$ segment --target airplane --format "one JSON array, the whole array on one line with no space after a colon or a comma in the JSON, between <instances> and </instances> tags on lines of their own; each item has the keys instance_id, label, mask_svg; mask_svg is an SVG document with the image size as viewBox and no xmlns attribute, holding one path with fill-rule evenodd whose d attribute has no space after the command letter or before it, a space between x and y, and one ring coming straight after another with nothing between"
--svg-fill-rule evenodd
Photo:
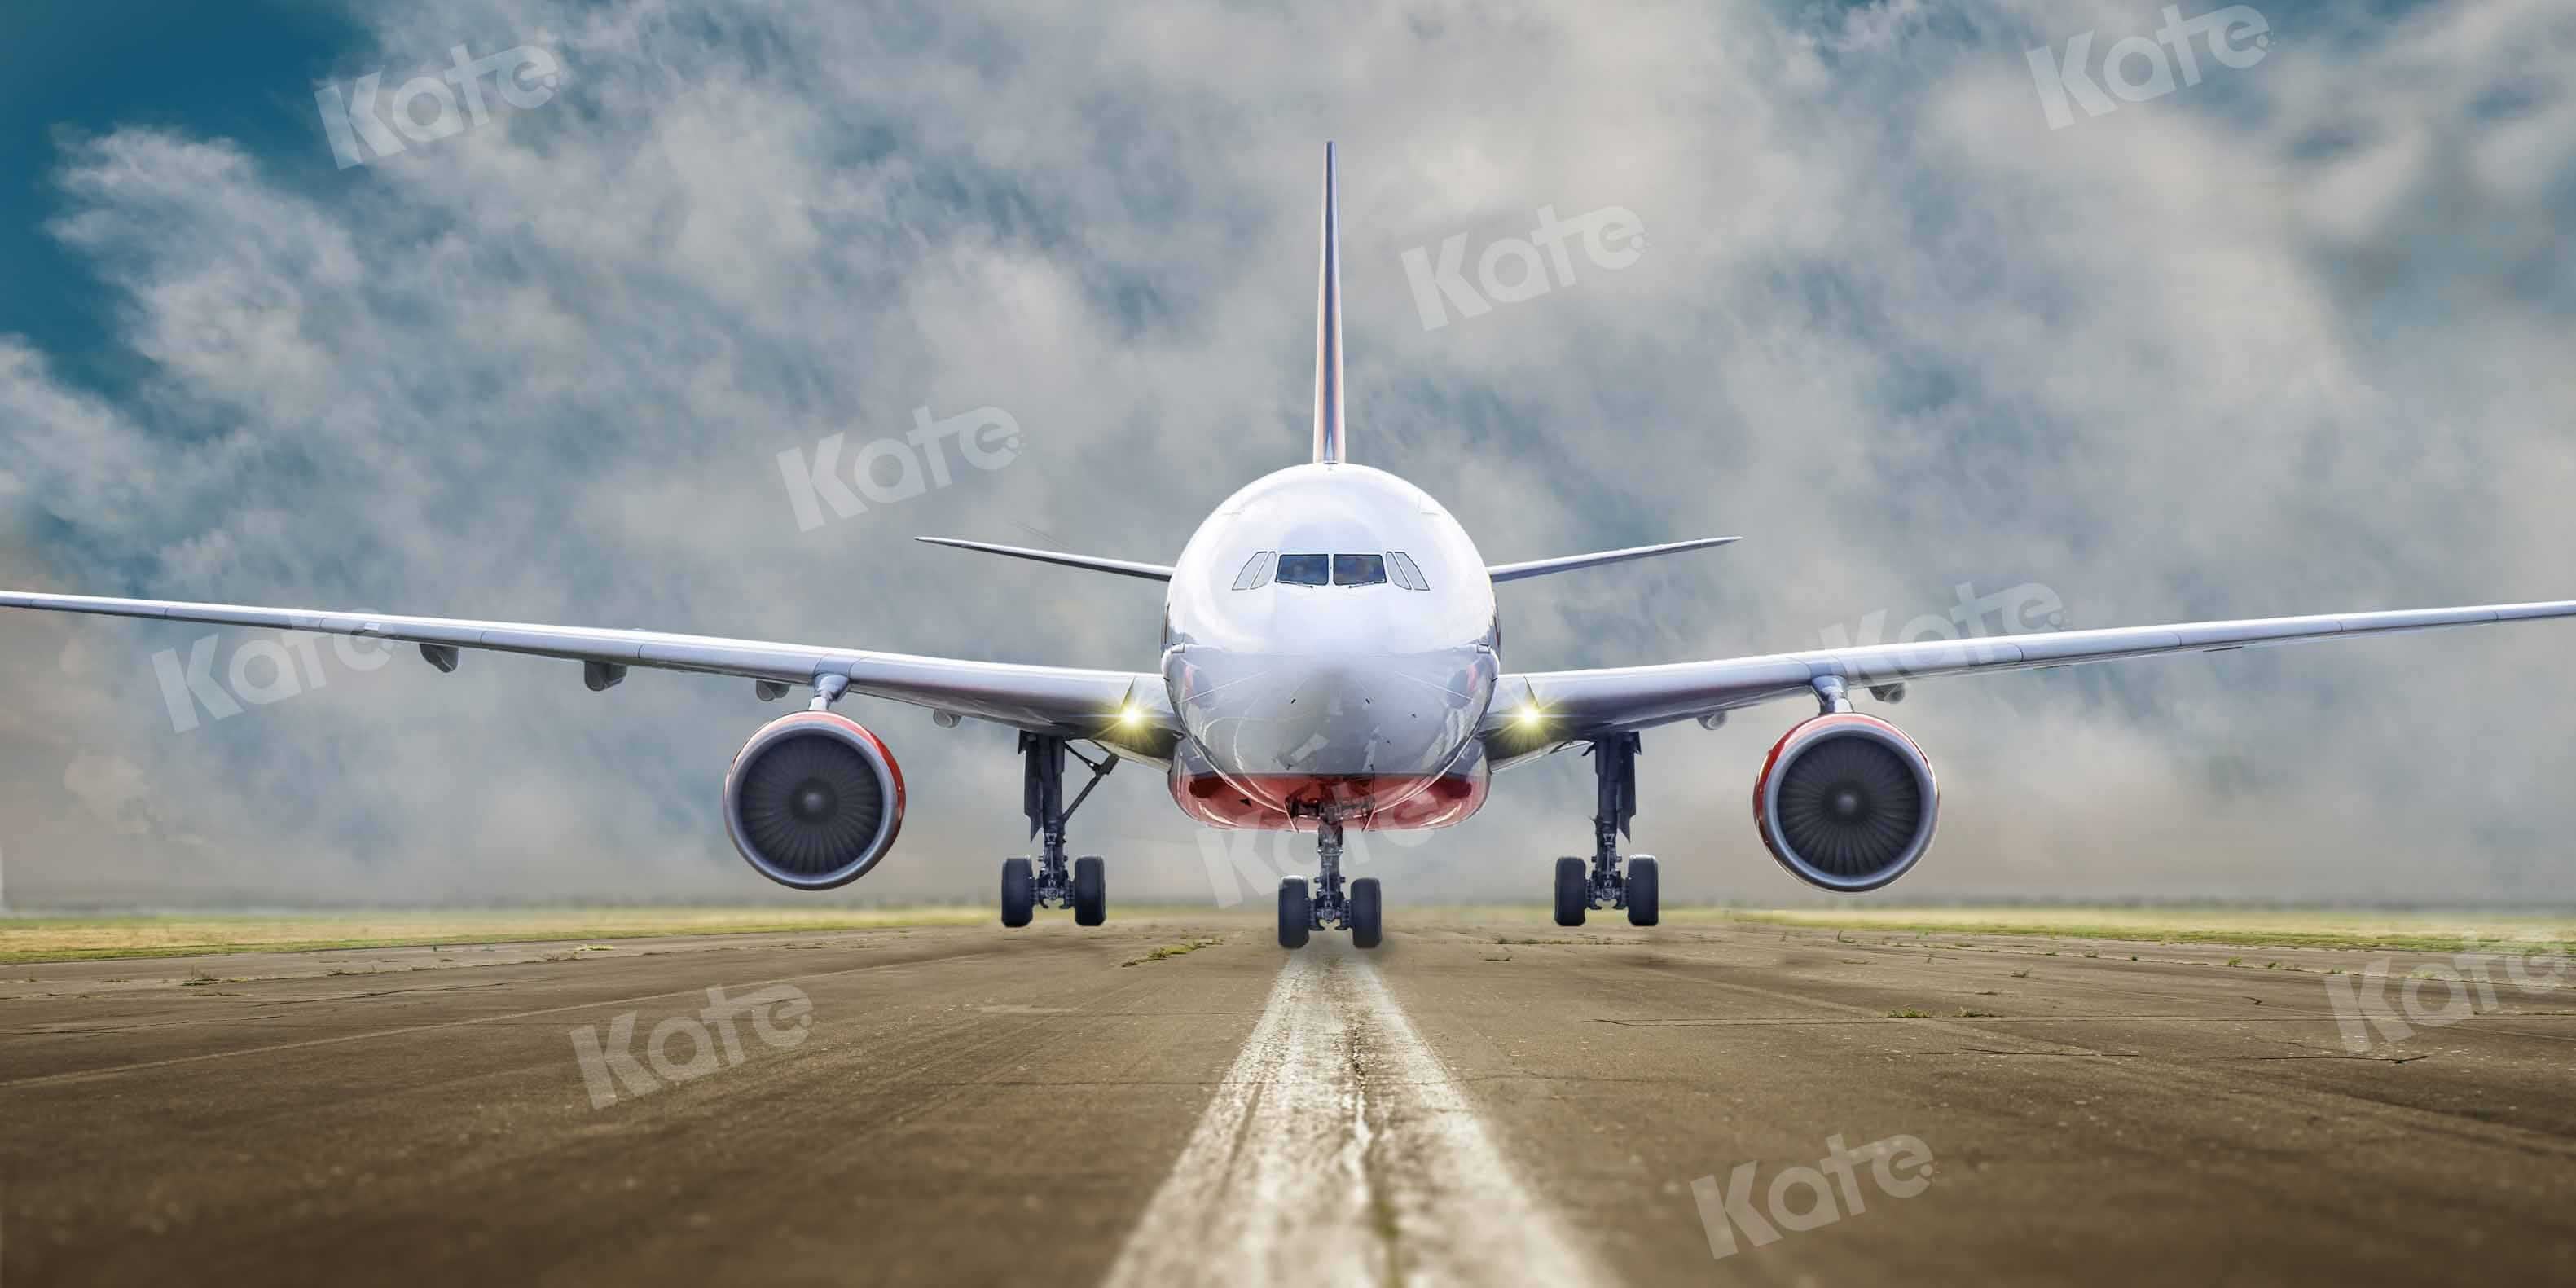
<instances>
[{"instance_id":1,"label":"airplane","mask_svg":"<svg viewBox=\"0 0 2576 1288\"><path fill-rule=\"evenodd\" d=\"M1209 827L1314 833L1317 875L1283 878L1277 894L1278 943L1301 949L1314 931L1346 931L1362 950L1382 943L1383 901L1378 878L1344 879L1340 865L1345 829L1445 828L1477 814L1496 771L1579 746L1591 756L1596 788L1592 854L1555 860L1554 920L1575 927L1593 910L1621 910L1638 927L1659 922L1659 867L1652 855L1619 853L1637 808L1635 766L1643 731L1691 719L1713 729L1734 710L1801 696L1817 705L1767 752L1751 789L1754 827L1776 861L1799 881L1835 893L1874 891L1907 873L1929 850L1938 816L1939 787L1924 751L1890 721L1853 708L1855 690L1891 705L1918 679L2576 615L2576 600L2222 621L1882 644L1608 669L1503 671L1497 584L1728 544L1737 537L1711 537L1517 563L1488 564L1462 526L1423 489L1350 458L1346 432L1335 151L1326 143L1311 460L1258 478L1218 505L1169 566L941 537L921 541L1168 585L1157 670L1126 672L891 654L847 648L628 630L2 591L0 607L331 633L413 644L431 668L451 674L468 648L578 661L591 691L613 688L635 667L749 678L763 702L810 688L809 706L760 727L731 762L720 796L729 838L754 871L795 890L831 890L868 874L894 847L908 800L902 772L885 741L833 707L852 693L928 708L942 728L969 717L1015 728L1034 855L1005 859L999 880L1002 924L1028 926L1037 908L1070 908L1078 926L1102 925L1108 908L1104 859L1068 856L1067 820L1121 760L1154 766L1183 814ZM1068 754L1092 775L1070 802L1064 793Z\"/></svg>"}]
</instances>

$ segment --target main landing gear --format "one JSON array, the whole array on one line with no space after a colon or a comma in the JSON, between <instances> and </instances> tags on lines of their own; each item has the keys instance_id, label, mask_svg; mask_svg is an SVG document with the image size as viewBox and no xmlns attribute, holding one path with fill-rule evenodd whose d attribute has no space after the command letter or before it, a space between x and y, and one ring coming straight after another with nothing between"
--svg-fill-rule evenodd
<instances>
[{"instance_id":1,"label":"main landing gear","mask_svg":"<svg viewBox=\"0 0 2576 1288\"><path fill-rule=\"evenodd\" d=\"M1278 941L1284 949L1304 948L1313 929L1347 929L1354 947L1365 950L1377 948L1382 940L1382 896L1377 878L1358 878L1345 884L1340 869L1344 829L1340 820L1326 819L1318 828L1319 869L1312 888L1305 877L1283 878L1278 891Z\"/></svg>"},{"instance_id":2,"label":"main landing gear","mask_svg":"<svg viewBox=\"0 0 2576 1288\"><path fill-rule=\"evenodd\" d=\"M1632 926L1655 926L1659 919L1659 864L1652 855L1632 855L1623 860L1617 849L1620 836L1627 834L1636 809L1635 761L1642 741L1639 734L1630 732L1593 740L1590 747L1596 774L1595 852L1588 867L1581 857L1561 857L1555 862L1554 919L1559 926L1582 926L1588 909L1625 908Z\"/></svg>"},{"instance_id":3,"label":"main landing gear","mask_svg":"<svg viewBox=\"0 0 2576 1288\"><path fill-rule=\"evenodd\" d=\"M1071 907L1077 925L1088 927L1102 925L1106 916L1105 870L1102 858L1088 855L1067 860L1066 822L1097 785L1114 769L1117 758L1105 753L1098 762L1070 748L1066 739L1022 732L1018 747L1024 758L1024 808L1033 838L1039 838L1040 853L1034 857L1014 857L1004 861L1001 879L1001 920L1006 927L1028 926L1037 907ZM1091 770L1092 777L1068 806L1063 797L1064 760L1068 753Z\"/></svg>"}]
</instances>

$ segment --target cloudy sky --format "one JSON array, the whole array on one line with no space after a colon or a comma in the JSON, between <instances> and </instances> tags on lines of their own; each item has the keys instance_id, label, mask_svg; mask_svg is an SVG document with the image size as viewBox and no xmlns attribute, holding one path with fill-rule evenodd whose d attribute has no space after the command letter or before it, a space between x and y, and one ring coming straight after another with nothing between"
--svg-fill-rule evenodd
<instances>
[{"instance_id":1,"label":"cloudy sky","mask_svg":"<svg viewBox=\"0 0 2576 1288\"><path fill-rule=\"evenodd\" d=\"M2576 12L2559 0L2261 5L2260 59L2229 67L2194 35L2197 84L2130 47L2127 96L2086 98L2110 48L2165 21L2134 0L1137 6L1124 18L1029 2L197 7L105 0L13 13L0 79L0 585L668 629L998 659L1150 670L1158 589L912 544L935 533L1167 561L1218 499L1306 453L1320 145L1341 142L1352 452L1439 495L1496 562L1695 535L1743 534L1729 550L1504 587L1507 667L1673 661L1868 638L1977 598L2052 597L2070 626L2575 596ZM770 708L744 682L646 673L593 695L570 664L473 654L455 675L318 648L290 682L250 661L239 715L167 701L156 652L225 680L254 634L10 613L0 623L0 856L10 905L785 898L732 855L715 808L724 765ZM1893 896L2568 901L2576 873L2571 628L2541 625L1920 684L1897 715L1943 769L1942 838ZM985 898L1000 857L1025 850L1010 732L861 700L913 785L901 850L839 899ZM1801 713L1787 704L1648 735L1636 849L1662 854L1675 899L1801 899L1752 834L1747 795L1763 749ZM1364 859L1399 902L1541 897L1552 856L1586 849L1586 762L1567 756L1505 774L1482 816L1445 834L1375 840ZM778 457L989 407L1022 427L1020 456L911 499L801 526ZM1113 898L1264 899L1237 874L1302 859L1306 842L1224 851L1131 764L1076 819L1077 850L1110 855ZM1624 268L1576 255L1550 291L1432 327L1403 263L1463 235L1469 283L1485 246L1530 232L1541 210L1632 212L1645 243ZM315 96L445 72L467 58L542 49L561 72L516 107L484 76L484 122L342 167ZM2029 51L2075 70L2058 129Z\"/></svg>"}]
</instances>

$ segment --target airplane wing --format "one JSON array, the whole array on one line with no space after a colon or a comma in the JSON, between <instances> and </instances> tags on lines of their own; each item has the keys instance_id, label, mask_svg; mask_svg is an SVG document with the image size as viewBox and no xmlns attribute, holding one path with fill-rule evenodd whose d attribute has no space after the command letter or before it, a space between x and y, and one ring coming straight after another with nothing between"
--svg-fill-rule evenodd
<instances>
[{"instance_id":1,"label":"airplane wing","mask_svg":"<svg viewBox=\"0 0 2576 1288\"><path fill-rule=\"evenodd\" d=\"M1176 727L1160 677L1146 674L961 660L659 632L55 594L0 592L1 607L337 634L420 645L423 658L442 672L455 669L461 648L582 661L594 689L616 684L629 666L752 678L773 698L789 686L813 687L831 675L845 678L850 691L1049 734L1090 738L1115 728L1124 740Z\"/></svg>"},{"instance_id":2,"label":"airplane wing","mask_svg":"<svg viewBox=\"0 0 2576 1288\"><path fill-rule=\"evenodd\" d=\"M1640 667L1505 674L1483 734L1497 752L1524 755L1537 747L1645 728L1810 692L1817 679L1837 676L1852 688L1892 686L1919 679L1991 671L2033 669L2187 652L2215 652L2333 638L2576 616L2576 601L2549 602L2206 622L1886 644Z\"/></svg>"},{"instance_id":3,"label":"airplane wing","mask_svg":"<svg viewBox=\"0 0 2576 1288\"><path fill-rule=\"evenodd\" d=\"M1739 541L1740 537L1727 536L1689 540L1615 550L1490 566L1487 570L1489 578L1497 583L1608 564L1730 544Z\"/></svg>"},{"instance_id":4,"label":"airplane wing","mask_svg":"<svg viewBox=\"0 0 2576 1288\"><path fill-rule=\"evenodd\" d=\"M1174 573L1171 566L950 538L922 536L915 541L954 548L998 554L1041 562L1152 580L1169 581Z\"/></svg>"}]
</instances>

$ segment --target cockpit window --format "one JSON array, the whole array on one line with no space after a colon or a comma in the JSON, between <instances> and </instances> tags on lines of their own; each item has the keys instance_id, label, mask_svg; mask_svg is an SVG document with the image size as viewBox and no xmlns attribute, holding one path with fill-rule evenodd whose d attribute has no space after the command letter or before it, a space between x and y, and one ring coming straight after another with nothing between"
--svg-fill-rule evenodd
<instances>
[{"instance_id":1,"label":"cockpit window","mask_svg":"<svg viewBox=\"0 0 2576 1288\"><path fill-rule=\"evenodd\" d=\"M1265 550L1254 553L1243 567L1233 585L1234 590L1256 589L1269 584L1276 552Z\"/></svg>"},{"instance_id":2,"label":"cockpit window","mask_svg":"<svg viewBox=\"0 0 2576 1288\"><path fill-rule=\"evenodd\" d=\"M1322 586L1327 584L1332 557L1324 554L1282 554L1277 561L1277 581L1283 585Z\"/></svg>"},{"instance_id":3,"label":"cockpit window","mask_svg":"<svg viewBox=\"0 0 2576 1288\"><path fill-rule=\"evenodd\" d=\"M1275 554L1275 577L1277 584L1304 586L1363 586L1388 584L1392 568L1394 582L1408 589L1425 590L1429 588L1416 565L1401 553L1380 554ZM1271 584L1274 552L1258 552L1237 577L1235 589L1252 589Z\"/></svg>"}]
</instances>

